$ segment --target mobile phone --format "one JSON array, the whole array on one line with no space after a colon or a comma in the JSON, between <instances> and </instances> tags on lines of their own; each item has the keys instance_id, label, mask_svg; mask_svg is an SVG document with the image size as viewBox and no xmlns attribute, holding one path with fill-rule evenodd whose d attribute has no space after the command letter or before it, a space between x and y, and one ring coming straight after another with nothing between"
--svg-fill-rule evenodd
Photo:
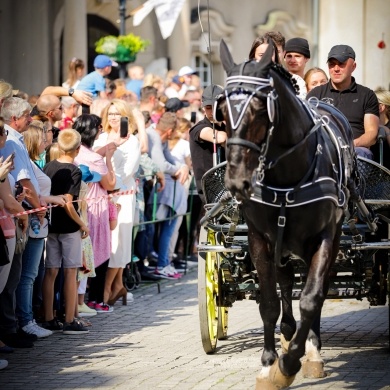
<instances>
[{"instance_id":1,"label":"mobile phone","mask_svg":"<svg viewBox=\"0 0 390 390\"><path fill-rule=\"evenodd\" d=\"M120 126L120 137L122 138L126 138L128 134L128 117L121 117Z\"/></svg>"},{"instance_id":2,"label":"mobile phone","mask_svg":"<svg viewBox=\"0 0 390 390\"><path fill-rule=\"evenodd\" d=\"M193 111L191 113L190 121L195 124L196 122L196 113L197 112Z\"/></svg>"},{"instance_id":3,"label":"mobile phone","mask_svg":"<svg viewBox=\"0 0 390 390\"><path fill-rule=\"evenodd\" d=\"M13 161L15 157L15 152L12 152L10 160L12 160Z\"/></svg>"},{"instance_id":4,"label":"mobile phone","mask_svg":"<svg viewBox=\"0 0 390 390\"><path fill-rule=\"evenodd\" d=\"M23 187L21 183L18 180L15 184L15 197L19 196L23 191Z\"/></svg>"}]
</instances>

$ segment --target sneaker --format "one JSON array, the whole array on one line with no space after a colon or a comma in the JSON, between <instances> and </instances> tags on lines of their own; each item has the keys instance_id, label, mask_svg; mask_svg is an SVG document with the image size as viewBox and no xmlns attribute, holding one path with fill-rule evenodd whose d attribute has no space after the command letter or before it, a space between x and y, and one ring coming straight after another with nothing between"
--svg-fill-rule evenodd
<instances>
[{"instance_id":1,"label":"sneaker","mask_svg":"<svg viewBox=\"0 0 390 390\"><path fill-rule=\"evenodd\" d=\"M28 334L32 334L37 336L39 338L44 338L49 336L53 334L53 332L51 330L42 328L36 324L35 320L33 320L23 327L22 328L23 331Z\"/></svg>"},{"instance_id":2,"label":"sneaker","mask_svg":"<svg viewBox=\"0 0 390 390\"><path fill-rule=\"evenodd\" d=\"M156 268L154 272L155 274L160 276L161 278L170 279L177 279L181 277L170 270L169 266L167 266L163 268Z\"/></svg>"},{"instance_id":3,"label":"sneaker","mask_svg":"<svg viewBox=\"0 0 390 390\"><path fill-rule=\"evenodd\" d=\"M92 309L95 309L96 301L89 301L87 304L88 307Z\"/></svg>"},{"instance_id":4,"label":"sneaker","mask_svg":"<svg viewBox=\"0 0 390 390\"><path fill-rule=\"evenodd\" d=\"M177 274L179 274L180 278L182 276L181 274L185 272L185 268L176 268L172 263L168 266L172 273Z\"/></svg>"},{"instance_id":5,"label":"sneaker","mask_svg":"<svg viewBox=\"0 0 390 390\"><path fill-rule=\"evenodd\" d=\"M82 305L78 305L78 312L80 317L91 317L97 315L97 311L95 309L88 306L84 303Z\"/></svg>"},{"instance_id":6,"label":"sneaker","mask_svg":"<svg viewBox=\"0 0 390 390\"><path fill-rule=\"evenodd\" d=\"M0 370L1 370L7 367L8 365L8 361L6 360L0 360Z\"/></svg>"},{"instance_id":7,"label":"sneaker","mask_svg":"<svg viewBox=\"0 0 390 390\"><path fill-rule=\"evenodd\" d=\"M89 330L81 324L81 322L75 319L70 323L66 322L64 322L63 327L63 334L70 335L82 334L89 333Z\"/></svg>"},{"instance_id":8,"label":"sneaker","mask_svg":"<svg viewBox=\"0 0 390 390\"><path fill-rule=\"evenodd\" d=\"M51 330L53 332L59 332L63 330L63 324L55 317L53 320L47 321L41 324L41 327L45 329Z\"/></svg>"},{"instance_id":9,"label":"sneaker","mask_svg":"<svg viewBox=\"0 0 390 390\"><path fill-rule=\"evenodd\" d=\"M109 313L113 312L113 307L106 304L102 302L103 303L97 304L95 304L95 309L97 312L98 313Z\"/></svg>"}]
</instances>

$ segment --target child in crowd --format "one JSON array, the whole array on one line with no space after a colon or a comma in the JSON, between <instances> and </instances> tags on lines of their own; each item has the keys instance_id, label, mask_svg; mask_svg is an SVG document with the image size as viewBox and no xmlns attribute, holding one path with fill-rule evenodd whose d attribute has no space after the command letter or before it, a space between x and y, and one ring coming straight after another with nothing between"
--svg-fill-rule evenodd
<instances>
[{"instance_id":1,"label":"child in crowd","mask_svg":"<svg viewBox=\"0 0 390 390\"><path fill-rule=\"evenodd\" d=\"M82 267L78 269L77 278L78 284L78 305L75 315L81 317L91 317L97 314L96 310L87 306L84 301L84 298L87 286L87 281L89 277L94 277L96 276L94 264L94 256L91 238L89 236L82 241L83 257ZM80 164L79 167L82 173L82 179L79 198L80 202L80 217L88 227L88 215L86 198L89 191L88 183L93 183L101 181L101 176L99 173L90 171L88 166Z\"/></svg>"},{"instance_id":2,"label":"child in crowd","mask_svg":"<svg viewBox=\"0 0 390 390\"><path fill-rule=\"evenodd\" d=\"M45 317L45 321L41 326L54 331L63 331L63 334L81 334L90 332L80 322L74 319L75 307L77 296L77 286L76 281L77 269L82 266L82 238L88 237L90 231L78 214L78 205L77 201L80 191L82 175L80 170L73 162L79 151L81 143L81 135L73 129L66 129L60 132L58 139L58 144L60 151L60 157L48 163L44 168L44 172L52 179L51 195L65 194L68 202L63 208L59 207L52 209L52 213L46 247L46 270L43 285L43 302ZM60 268L63 263L64 272L65 323L63 324L53 316L54 283Z\"/></svg>"},{"instance_id":3,"label":"child in crowd","mask_svg":"<svg viewBox=\"0 0 390 390\"><path fill-rule=\"evenodd\" d=\"M94 98L98 97L103 98L107 98L106 89L106 85L105 76L108 76L111 72L112 66L116 67L118 64L105 55L99 55L95 57L94 64L95 71L92 72L85 76L80 82L77 87L77 89L82 91L91 92Z\"/></svg>"}]
</instances>

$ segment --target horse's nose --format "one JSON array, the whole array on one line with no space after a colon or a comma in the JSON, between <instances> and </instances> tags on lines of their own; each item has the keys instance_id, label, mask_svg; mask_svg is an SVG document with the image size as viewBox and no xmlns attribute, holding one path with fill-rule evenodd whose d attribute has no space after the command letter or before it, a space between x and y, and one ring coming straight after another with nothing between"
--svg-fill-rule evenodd
<instances>
[{"instance_id":1,"label":"horse's nose","mask_svg":"<svg viewBox=\"0 0 390 390\"><path fill-rule=\"evenodd\" d=\"M248 179L241 177L243 176L238 175L238 176L232 178L232 177L225 178L225 183L227 187L238 200L246 199L250 197L251 193L251 184Z\"/></svg>"}]
</instances>

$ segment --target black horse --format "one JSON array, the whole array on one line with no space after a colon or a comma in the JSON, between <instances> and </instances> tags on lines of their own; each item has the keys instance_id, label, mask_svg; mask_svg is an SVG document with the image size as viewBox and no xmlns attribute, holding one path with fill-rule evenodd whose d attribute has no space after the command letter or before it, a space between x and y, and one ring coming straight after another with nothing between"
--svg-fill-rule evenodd
<instances>
[{"instance_id":1,"label":"black horse","mask_svg":"<svg viewBox=\"0 0 390 390\"><path fill-rule=\"evenodd\" d=\"M324 377L323 362L320 356L320 319L322 307L329 287L329 273L337 255L344 212L347 207L351 177L354 167L352 132L347 120L338 110L324 103L316 102L316 107L298 98L290 74L271 60L275 49L271 42L260 62L249 61L236 65L225 43L221 41L221 61L228 76L224 95L219 98L215 115L217 119L226 120L228 137L227 146L227 165L225 179L226 186L242 203L242 208L248 227L249 251L259 277L260 293L260 312L264 325L264 350L262 356L262 369L257 381L257 389L278 389L288 387L301 367L300 359L306 354L303 370L306 377ZM308 267L306 284L302 292L300 302L301 323L298 329L292 311L292 295L294 272L290 259L292 255L305 261ZM280 288L282 305L281 336L284 352L279 358L275 348L275 327L280 314L280 302L277 292L277 282Z\"/></svg>"}]
</instances>

